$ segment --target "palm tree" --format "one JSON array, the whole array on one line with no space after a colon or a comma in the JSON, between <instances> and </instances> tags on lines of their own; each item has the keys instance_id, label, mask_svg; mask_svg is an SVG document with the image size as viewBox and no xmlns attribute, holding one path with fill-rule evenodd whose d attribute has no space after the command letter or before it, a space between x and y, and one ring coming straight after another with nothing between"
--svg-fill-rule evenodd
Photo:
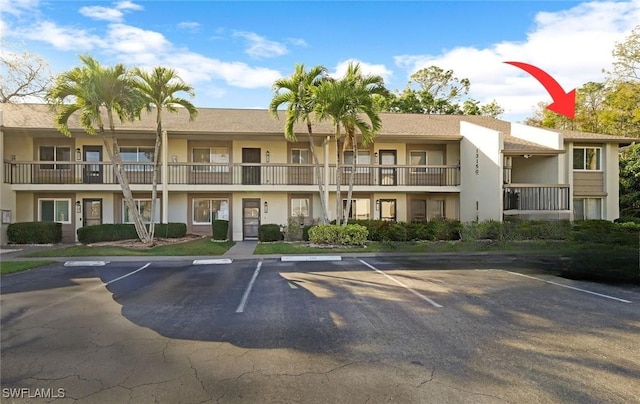
<instances>
[{"instance_id":1,"label":"palm tree","mask_svg":"<svg viewBox=\"0 0 640 404\"><path fill-rule=\"evenodd\" d=\"M344 129L345 140L344 145L352 144L353 160L350 175L346 209L342 215L343 225L347 224L350 213L354 179L356 171L357 147L359 141L364 145L372 143L376 133L381 127L375 95L387 96L388 92L381 77L376 75L363 75L358 63L350 63L344 77L339 80L327 80L315 89L316 105L315 111L319 120L331 119L335 130L334 139L336 146L336 166L340 168L340 149L339 144L342 137L341 127ZM341 212L341 175L338 171L336 186L336 212Z\"/></svg>"},{"instance_id":2,"label":"palm tree","mask_svg":"<svg viewBox=\"0 0 640 404\"><path fill-rule=\"evenodd\" d=\"M314 108L314 98L311 90L318 86L326 77L326 68L322 66L315 66L306 72L304 64L296 64L294 73L289 77L276 80L273 85L275 94L268 108L273 116L278 117L278 109L282 104L287 104L285 128L284 135L287 140L292 142L297 140L294 130L294 124L301 121L306 122L310 151L315 165L316 181L318 185L322 212L322 224L328 224L327 203L324 199L324 188L319 163L315 149L312 134L312 125L310 115Z\"/></svg>"},{"instance_id":3,"label":"palm tree","mask_svg":"<svg viewBox=\"0 0 640 404\"><path fill-rule=\"evenodd\" d=\"M141 100L134 86L131 76L122 64L118 64L113 67L104 67L92 57L83 54L80 59L84 65L58 75L53 85L47 92L46 98L50 104L56 108L55 124L59 131L67 136L71 136L68 122L70 117L76 112L80 112L80 123L88 134L95 135L97 130L102 139L109 158L113 165L115 175L121 186L125 203L131 214L137 234L141 241L149 242L149 235L132 195L127 174L123 167L115 130L114 114L122 121L132 121L139 116L139 112L141 108ZM102 112L106 112L109 133L106 132Z\"/></svg>"},{"instance_id":4,"label":"palm tree","mask_svg":"<svg viewBox=\"0 0 640 404\"><path fill-rule=\"evenodd\" d=\"M185 99L174 95L180 92L184 92L191 96L195 95L193 87L184 83L174 70L163 67L157 67L150 72L144 71L138 68L134 69L133 73L136 79L136 88L143 100L144 105L148 112L151 112L152 108L156 107L156 135L153 159L152 193L151 208L151 220L149 228L150 243L154 241L155 219L159 162L158 158L162 140L162 113L164 108L169 112L177 112L179 107L181 107L188 111L190 121L195 119L198 113L197 109L192 103Z\"/></svg>"}]
</instances>

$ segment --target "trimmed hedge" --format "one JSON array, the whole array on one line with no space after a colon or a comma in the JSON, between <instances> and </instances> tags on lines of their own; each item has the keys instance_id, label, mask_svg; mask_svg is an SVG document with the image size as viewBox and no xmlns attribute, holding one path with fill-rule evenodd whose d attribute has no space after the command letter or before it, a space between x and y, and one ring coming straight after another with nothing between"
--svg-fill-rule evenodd
<instances>
[{"instance_id":1,"label":"trimmed hedge","mask_svg":"<svg viewBox=\"0 0 640 404\"><path fill-rule=\"evenodd\" d=\"M10 224L7 229L8 242L20 244L48 244L61 242L62 238L62 224L55 222L20 222Z\"/></svg>"},{"instance_id":2,"label":"trimmed hedge","mask_svg":"<svg viewBox=\"0 0 640 404\"><path fill-rule=\"evenodd\" d=\"M284 239L283 235L278 224L264 224L259 226L258 231L258 238L260 242L267 242L280 241Z\"/></svg>"},{"instance_id":3,"label":"trimmed hedge","mask_svg":"<svg viewBox=\"0 0 640 404\"><path fill-rule=\"evenodd\" d=\"M212 220L212 238L215 240L228 240L228 235L229 221L227 220Z\"/></svg>"},{"instance_id":4,"label":"trimmed hedge","mask_svg":"<svg viewBox=\"0 0 640 404\"><path fill-rule=\"evenodd\" d=\"M633 247L624 247L601 244L588 244L579 250L569 255L562 265L561 276L572 279L588 280L593 281L635 283L640 284L640 257L637 246Z\"/></svg>"},{"instance_id":5,"label":"trimmed hedge","mask_svg":"<svg viewBox=\"0 0 640 404\"><path fill-rule=\"evenodd\" d=\"M350 224L346 226L336 225L320 225L312 227L309 231L309 240L313 243L319 244L340 245L347 245L360 246L365 245L368 235L368 231L366 227L356 224Z\"/></svg>"},{"instance_id":6,"label":"trimmed hedge","mask_svg":"<svg viewBox=\"0 0 640 404\"><path fill-rule=\"evenodd\" d=\"M133 224L101 224L103 225L88 226L80 228L77 231L79 241L85 244L108 241L114 241L132 239L138 239L138 235ZM155 237L166 238L179 238L186 236L186 224L182 223L159 223L155 225Z\"/></svg>"}]
</instances>

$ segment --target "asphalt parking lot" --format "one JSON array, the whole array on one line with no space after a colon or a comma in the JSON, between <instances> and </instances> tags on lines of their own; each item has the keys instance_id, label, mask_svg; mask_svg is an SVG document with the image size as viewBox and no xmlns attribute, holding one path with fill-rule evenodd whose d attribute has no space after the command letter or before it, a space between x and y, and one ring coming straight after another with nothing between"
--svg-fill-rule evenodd
<instances>
[{"instance_id":1,"label":"asphalt parking lot","mask_svg":"<svg viewBox=\"0 0 640 404\"><path fill-rule=\"evenodd\" d=\"M1 278L1 368L2 402L109 403L297 402L318 403L573 402L577 403L640 402L640 289L566 280L532 269L515 269L505 262L479 267L470 262L427 262L421 257L368 257L326 261L237 260L230 263L181 261L163 262L113 262L98 266L66 266L62 263Z\"/></svg>"}]
</instances>

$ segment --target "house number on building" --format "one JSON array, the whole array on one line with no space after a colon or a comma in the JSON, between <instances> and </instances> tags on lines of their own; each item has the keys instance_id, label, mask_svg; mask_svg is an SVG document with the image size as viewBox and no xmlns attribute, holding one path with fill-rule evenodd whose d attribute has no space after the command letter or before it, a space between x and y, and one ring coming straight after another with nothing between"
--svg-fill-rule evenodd
<instances>
[{"instance_id":1,"label":"house number on building","mask_svg":"<svg viewBox=\"0 0 640 404\"><path fill-rule=\"evenodd\" d=\"M476 148L476 154L475 159L476 157L475 166L475 174L478 175L479 175L479 150L480 149Z\"/></svg>"}]
</instances>

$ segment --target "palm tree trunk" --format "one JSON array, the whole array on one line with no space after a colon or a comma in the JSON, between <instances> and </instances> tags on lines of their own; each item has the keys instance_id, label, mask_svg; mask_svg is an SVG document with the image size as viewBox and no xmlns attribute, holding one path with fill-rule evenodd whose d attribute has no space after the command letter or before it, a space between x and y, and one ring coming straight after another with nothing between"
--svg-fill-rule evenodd
<instances>
[{"instance_id":1,"label":"palm tree trunk","mask_svg":"<svg viewBox=\"0 0 640 404\"><path fill-rule=\"evenodd\" d=\"M158 158L161 142L162 131L161 116L161 111L158 107L157 118L157 127L154 151L153 162L152 189L151 212L151 216L149 228L149 243L153 243L155 231L155 214L157 207L157 195L158 175L159 163L158 165L159 156Z\"/></svg>"},{"instance_id":2,"label":"palm tree trunk","mask_svg":"<svg viewBox=\"0 0 640 404\"><path fill-rule=\"evenodd\" d=\"M127 175L123 168L123 164L120 154L114 127L112 111L108 111L111 138L113 149L109 147L103 125L101 126L100 131L110 159L114 165L114 171L121 186L125 202L133 218L134 226L140 240L145 243L148 243L149 236L139 211L135 204L131 191Z\"/></svg>"},{"instance_id":3,"label":"palm tree trunk","mask_svg":"<svg viewBox=\"0 0 640 404\"><path fill-rule=\"evenodd\" d=\"M314 162L316 175L316 180L318 184L319 190L320 201L322 212L322 224L328 224L328 219L327 208L324 199L324 187L321 174L320 169L319 161L316 154L312 136L312 129L311 122L307 119L307 125L310 149ZM325 158L329 158L326 155Z\"/></svg>"},{"instance_id":4,"label":"palm tree trunk","mask_svg":"<svg viewBox=\"0 0 640 404\"><path fill-rule=\"evenodd\" d=\"M353 160L352 165L349 181L349 186L348 190L346 211L345 212L343 225L347 226L352 204L353 187L354 185L354 179L356 174L357 154L357 140L354 135L353 131L350 130L351 133L349 135L352 139Z\"/></svg>"}]
</instances>

